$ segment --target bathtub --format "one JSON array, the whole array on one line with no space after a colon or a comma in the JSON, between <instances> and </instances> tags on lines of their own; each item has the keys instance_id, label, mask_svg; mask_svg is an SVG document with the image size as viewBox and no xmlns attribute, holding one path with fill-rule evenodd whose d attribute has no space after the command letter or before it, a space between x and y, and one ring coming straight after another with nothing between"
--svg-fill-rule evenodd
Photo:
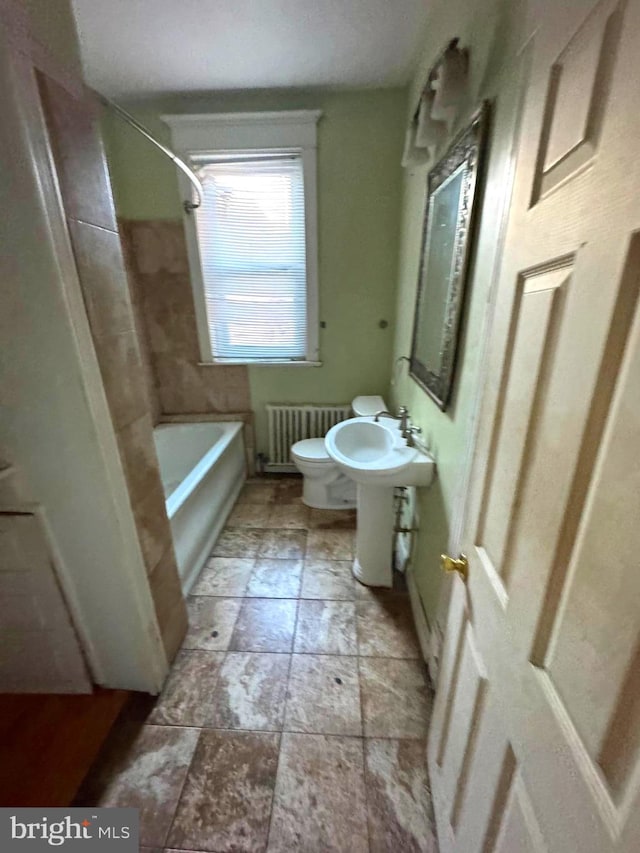
<instances>
[{"instance_id":1,"label":"bathtub","mask_svg":"<svg viewBox=\"0 0 640 853\"><path fill-rule=\"evenodd\" d=\"M197 422L193 423L163 424L155 428L154 437L169 520L184 594L188 594L224 525L246 477L245 456L241 422Z\"/></svg>"}]
</instances>

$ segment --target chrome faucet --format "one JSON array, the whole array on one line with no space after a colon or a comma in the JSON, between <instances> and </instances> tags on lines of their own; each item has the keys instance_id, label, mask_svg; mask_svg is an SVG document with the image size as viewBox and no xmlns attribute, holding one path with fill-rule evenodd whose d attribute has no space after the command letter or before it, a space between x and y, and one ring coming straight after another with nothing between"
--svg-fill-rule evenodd
<instances>
[{"instance_id":1,"label":"chrome faucet","mask_svg":"<svg viewBox=\"0 0 640 853\"><path fill-rule=\"evenodd\" d=\"M381 417L387 417L399 421L399 429L401 430L403 438L407 438L408 433L409 411L405 406L400 406L398 410L398 416L394 415L386 410L382 410L376 413L373 421L378 422Z\"/></svg>"}]
</instances>

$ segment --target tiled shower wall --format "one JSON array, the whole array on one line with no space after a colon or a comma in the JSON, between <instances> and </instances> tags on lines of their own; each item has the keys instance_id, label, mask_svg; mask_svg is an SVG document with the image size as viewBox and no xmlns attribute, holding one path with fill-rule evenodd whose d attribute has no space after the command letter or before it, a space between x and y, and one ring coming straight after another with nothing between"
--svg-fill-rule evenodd
<instances>
[{"instance_id":1,"label":"tiled shower wall","mask_svg":"<svg viewBox=\"0 0 640 853\"><path fill-rule=\"evenodd\" d=\"M144 331L140 339L152 372L148 378L149 393L155 397L154 408L157 416L204 414L223 415L234 414L247 423L251 423L251 406L247 366L202 365L198 345L196 320L184 230L181 221L159 220L121 220L119 224L128 265L132 300Z\"/></svg>"},{"instance_id":2,"label":"tiled shower wall","mask_svg":"<svg viewBox=\"0 0 640 853\"><path fill-rule=\"evenodd\" d=\"M141 353L101 139L97 131L97 107L90 98L78 98L42 74L40 85L60 187L86 309L127 483L131 503L160 628L168 657L172 660L186 632L186 610L181 589L152 434L155 404L148 394L148 376Z\"/></svg>"}]
</instances>

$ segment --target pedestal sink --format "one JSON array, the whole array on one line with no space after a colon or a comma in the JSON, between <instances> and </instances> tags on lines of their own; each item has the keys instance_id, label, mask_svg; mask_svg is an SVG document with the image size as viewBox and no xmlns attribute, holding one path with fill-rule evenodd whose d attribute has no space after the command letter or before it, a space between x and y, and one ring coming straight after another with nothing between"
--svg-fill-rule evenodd
<instances>
[{"instance_id":1,"label":"pedestal sink","mask_svg":"<svg viewBox=\"0 0 640 853\"><path fill-rule=\"evenodd\" d=\"M392 587L392 555L394 518L393 489L398 486L427 486L433 478L434 464L432 457L414 447L409 447L396 426L376 422L370 417L360 417L344 421L331 428L325 438L327 452L344 473L358 484L356 554L353 571L358 580L369 586Z\"/></svg>"}]
</instances>

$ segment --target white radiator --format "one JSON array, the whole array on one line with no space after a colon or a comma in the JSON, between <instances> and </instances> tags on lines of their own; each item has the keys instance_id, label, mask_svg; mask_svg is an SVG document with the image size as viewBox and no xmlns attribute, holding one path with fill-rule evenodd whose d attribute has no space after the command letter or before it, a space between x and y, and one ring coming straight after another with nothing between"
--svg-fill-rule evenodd
<instances>
[{"instance_id":1,"label":"white radiator","mask_svg":"<svg viewBox=\"0 0 640 853\"><path fill-rule=\"evenodd\" d=\"M267 404L269 448L269 458L264 470L285 472L297 470L290 457L290 448L296 442L303 439L323 437L333 425L351 416L351 405L283 405Z\"/></svg>"}]
</instances>

